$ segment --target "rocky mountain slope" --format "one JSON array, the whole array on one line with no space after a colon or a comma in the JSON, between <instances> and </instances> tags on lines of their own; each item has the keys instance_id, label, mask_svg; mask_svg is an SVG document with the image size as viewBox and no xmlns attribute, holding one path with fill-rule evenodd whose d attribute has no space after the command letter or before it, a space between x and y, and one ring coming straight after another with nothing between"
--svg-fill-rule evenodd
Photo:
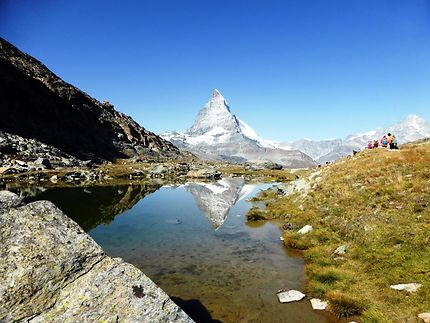
<instances>
[{"instance_id":1,"label":"rocky mountain slope","mask_svg":"<svg viewBox=\"0 0 430 323\"><path fill-rule=\"evenodd\" d=\"M176 146L184 150L191 152L204 159L237 162L243 162L247 160L267 160L275 162L291 168L308 167L315 166L316 163L308 155L296 150L288 150L266 146L257 140L259 137L252 128L235 116L231 111L224 97L215 89L211 98L198 114L191 128L182 133L174 132L165 133L161 135L164 139L171 141Z\"/></svg>"},{"instance_id":2,"label":"rocky mountain slope","mask_svg":"<svg viewBox=\"0 0 430 323\"><path fill-rule=\"evenodd\" d=\"M150 155L155 156L168 156L177 154L178 150L169 142L142 127L131 118L115 110L113 106L107 102L102 103L59 78L40 62L32 57L20 51L4 39L0 38L0 87L2 91L0 98L0 130L27 138L33 138L45 143L56 147L72 155L84 160L93 159L113 160L117 158L125 158Z\"/></svg>"}]
</instances>

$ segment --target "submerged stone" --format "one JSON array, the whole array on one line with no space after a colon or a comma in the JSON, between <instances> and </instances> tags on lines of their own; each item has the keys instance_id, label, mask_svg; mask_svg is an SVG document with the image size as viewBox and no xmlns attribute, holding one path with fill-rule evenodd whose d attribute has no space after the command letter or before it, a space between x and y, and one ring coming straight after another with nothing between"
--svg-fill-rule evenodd
<instances>
[{"instance_id":1,"label":"submerged stone","mask_svg":"<svg viewBox=\"0 0 430 323\"><path fill-rule=\"evenodd\" d=\"M316 310L325 310L328 305L328 303L327 301L323 301L319 299L315 298L312 298L310 301L313 309Z\"/></svg>"},{"instance_id":2,"label":"submerged stone","mask_svg":"<svg viewBox=\"0 0 430 323\"><path fill-rule=\"evenodd\" d=\"M290 302L299 301L305 297L305 294L304 294L299 291L295 290L290 290L288 291L281 291L277 293L278 298L281 303L286 303Z\"/></svg>"}]
</instances>

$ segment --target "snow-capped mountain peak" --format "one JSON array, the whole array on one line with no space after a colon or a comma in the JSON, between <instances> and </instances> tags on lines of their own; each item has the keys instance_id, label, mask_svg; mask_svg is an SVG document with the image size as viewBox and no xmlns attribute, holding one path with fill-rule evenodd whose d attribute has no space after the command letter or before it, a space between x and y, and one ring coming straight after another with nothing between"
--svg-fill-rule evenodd
<instances>
[{"instance_id":1,"label":"snow-capped mountain peak","mask_svg":"<svg viewBox=\"0 0 430 323\"><path fill-rule=\"evenodd\" d=\"M309 156L297 151L288 151L283 149L279 149L270 141L266 140L261 137L247 124L235 116L231 111L227 102L220 92L216 88L209 100L198 113L193 125L183 133L171 132L160 135L165 139L168 140L181 149L189 151L204 159L223 160L237 162L243 162L247 160L269 160L290 167L310 167L316 164Z\"/></svg>"},{"instance_id":2,"label":"snow-capped mountain peak","mask_svg":"<svg viewBox=\"0 0 430 323\"><path fill-rule=\"evenodd\" d=\"M214 135L218 135L222 132L235 132L239 131L239 123L236 117L231 113L227 102L220 92L216 89L215 89L210 99L199 112L194 122L193 126L186 131L186 134L193 135L202 135L215 131ZM222 131L223 128L226 131Z\"/></svg>"}]
</instances>

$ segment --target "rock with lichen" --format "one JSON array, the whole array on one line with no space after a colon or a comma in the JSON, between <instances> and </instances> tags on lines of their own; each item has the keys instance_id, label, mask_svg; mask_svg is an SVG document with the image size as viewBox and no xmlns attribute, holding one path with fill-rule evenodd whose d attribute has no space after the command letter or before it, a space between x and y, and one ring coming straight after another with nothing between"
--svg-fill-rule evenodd
<instances>
[{"instance_id":1,"label":"rock with lichen","mask_svg":"<svg viewBox=\"0 0 430 323\"><path fill-rule=\"evenodd\" d=\"M39 201L19 207L5 208L0 215L0 256L2 260L0 264L0 321L26 321L30 319L37 322L61 321L88 322L103 321L112 322L116 321L155 322L165 321L192 322L190 318L153 282L138 269L120 259L106 256L101 247L74 222L64 214L53 204L47 201Z\"/></svg>"}]
</instances>

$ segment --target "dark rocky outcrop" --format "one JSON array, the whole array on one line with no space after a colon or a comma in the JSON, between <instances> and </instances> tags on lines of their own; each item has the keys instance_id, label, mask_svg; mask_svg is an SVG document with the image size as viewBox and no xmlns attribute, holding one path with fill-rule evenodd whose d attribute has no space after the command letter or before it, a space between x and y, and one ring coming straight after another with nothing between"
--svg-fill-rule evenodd
<instances>
[{"instance_id":1,"label":"dark rocky outcrop","mask_svg":"<svg viewBox=\"0 0 430 323\"><path fill-rule=\"evenodd\" d=\"M63 81L40 62L21 51L0 37L0 87L2 91L0 98L0 129L7 132L27 138L34 138L42 142L56 147L83 160L91 159L95 160L99 159L110 160L140 156L176 155L179 151L172 144L142 127L131 118L115 110L113 106L107 102L101 103L75 87Z\"/></svg>"}]
</instances>

